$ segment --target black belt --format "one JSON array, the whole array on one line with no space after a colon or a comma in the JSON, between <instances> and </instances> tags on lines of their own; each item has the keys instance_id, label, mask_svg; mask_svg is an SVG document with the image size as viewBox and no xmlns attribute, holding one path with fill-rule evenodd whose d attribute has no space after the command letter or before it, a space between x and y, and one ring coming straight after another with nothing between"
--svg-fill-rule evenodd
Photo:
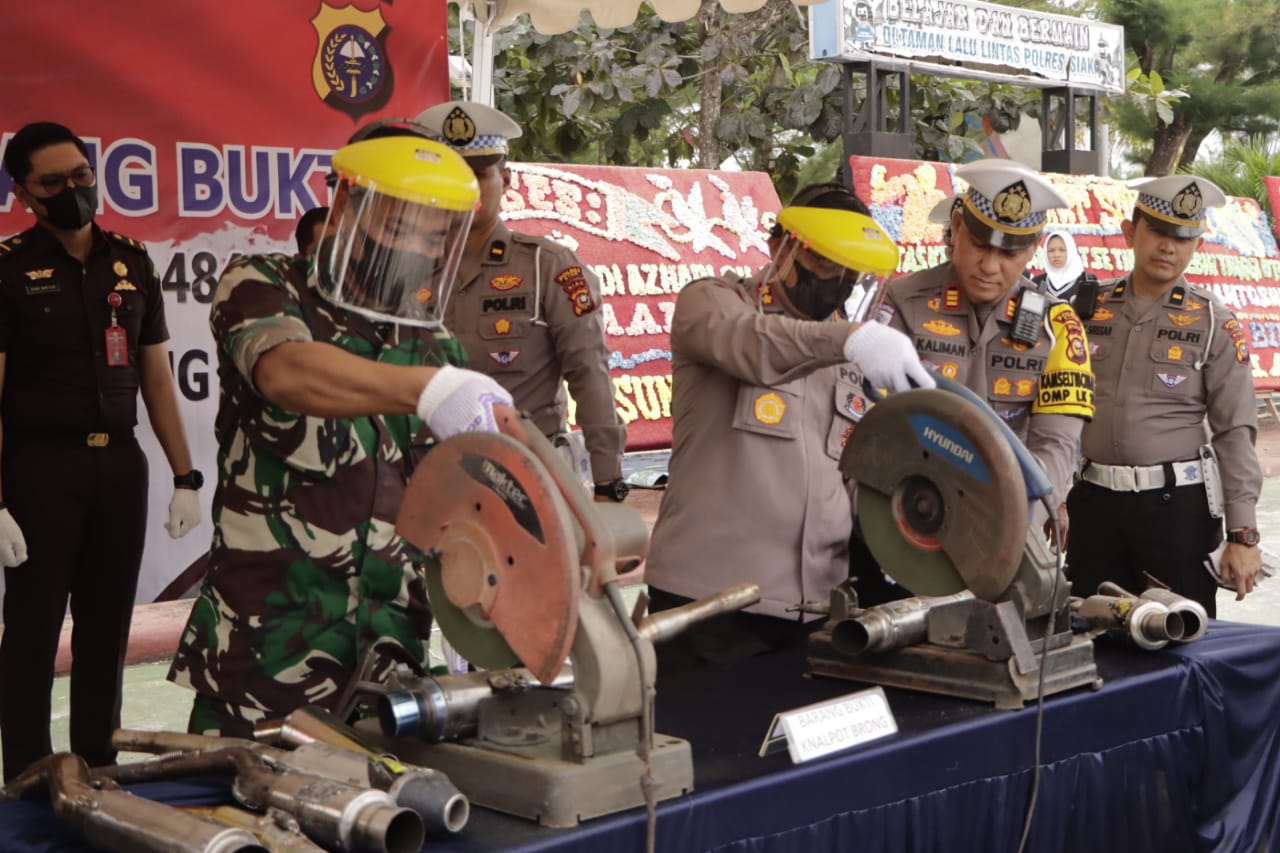
<instances>
[{"instance_id":1,"label":"black belt","mask_svg":"<svg viewBox=\"0 0 1280 853\"><path fill-rule=\"evenodd\" d=\"M56 444L66 446L84 446L96 448L106 447L115 444L134 441L134 434L132 430L114 431L93 431L87 432L58 430L39 431L9 428L5 430L4 436L6 440L12 440Z\"/></svg>"}]
</instances>

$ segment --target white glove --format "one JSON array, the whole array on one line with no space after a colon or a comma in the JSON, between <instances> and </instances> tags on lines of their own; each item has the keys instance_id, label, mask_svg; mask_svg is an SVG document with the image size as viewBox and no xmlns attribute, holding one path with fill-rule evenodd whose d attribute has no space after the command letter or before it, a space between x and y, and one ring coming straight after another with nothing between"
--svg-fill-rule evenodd
<instances>
[{"instance_id":1,"label":"white glove","mask_svg":"<svg viewBox=\"0 0 1280 853\"><path fill-rule=\"evenodd\" d=\"M202 514L198 494L195 490L186 488L175 488L169 506L169 517L164 526L166 530L173 539L181 538L200 524Z\"/></svg>"},{"instance_id":2,"label":"white glove","mask_svg":"<svg viewBox=\"0 0 1280 853\"><path fill-rule=\"evenodd\" d=\"M935 389L936 383L931 374L921 363L910 338L896 330L877 322L864 322L850 334L844 344L844 357L860 369L864 377L876 388L887 388L893 392L908 390L914 387Z\"/></svg>"},{"instance_id":3,"label":"white glove","mask_svg":"<svg viewBox=\"0 0 1280 853\"><path fill-rule=\"evenodd\" d=\"M478 372L446 365L439 368L422 392L417 405L417 413L439 441L460 433L474 431L498 432L494 406L514 407L511 395L491 377Z\"/></svg>"},{"instance_id":4,"label":"white glove","mask_svg":"<svg viewBox=\"0 0 1280 853\"><path fill-rule=\"evenodd\" d=\"M22 531L8 509L0 509L0 567L15 567L25 562L28 557L27 545Z\"/></svg>"}]
</instances>

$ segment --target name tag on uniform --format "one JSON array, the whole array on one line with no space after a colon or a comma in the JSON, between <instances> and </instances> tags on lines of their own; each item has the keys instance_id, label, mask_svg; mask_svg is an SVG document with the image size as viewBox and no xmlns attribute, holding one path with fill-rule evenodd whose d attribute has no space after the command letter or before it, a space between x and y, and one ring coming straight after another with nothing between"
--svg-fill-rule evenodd
<instances>
[{"instance_id":1,"label":"name tag on uniform","mask_svg":"<svg viewBox=\"0 0 1280 853\"><path fill-rule=\"evenodd\" d=\"M26 284L24 287L26 295L31 296L50 294L60 292L61 288L57 282L44 282L36 284Z\"/></svg>"}]
</instances>

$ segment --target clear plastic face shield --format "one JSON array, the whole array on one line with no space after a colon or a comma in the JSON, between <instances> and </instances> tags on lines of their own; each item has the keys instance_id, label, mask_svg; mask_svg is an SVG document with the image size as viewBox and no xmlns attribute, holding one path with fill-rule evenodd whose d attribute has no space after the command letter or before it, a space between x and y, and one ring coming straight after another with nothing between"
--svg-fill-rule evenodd
<instances>
[{"instance_id":1,"label":"clear plastic face shield","mask_svg":"<svg viewBox=\"0 0 1280 853\"><path fill-rule=\"evenodd\" d=\"M825 319L838 311L848 319L861 321L873 316L882 298L883 284L897 267L898 249L872 218L851 211L794 207L780 212L778 223L785 231L767 272L770 280L777 281L779 298L796 313L810 319Z\"/></svg>"},{"instance_id":2,"label":"clear plastic face shield","mask_svg":"<svg viewBox=\"0 0 1280 853\"><path fill-rule=\"evenodd\" d=\"M342 151L373 145L385 150L373 152L381 162L366 164L342 161L334 154L340 182L327 225L333 236L324 239L317 251L316 266L321 293L334 304L375 320L436 330L442 328L444 312L464 248L478 193L471 171L460 159L437 170L443 160L421 140L397 138L371 140L352 145ZM345 174L343 167L354 168L370 165L358 175ZM471 193L458 185L470 183ZM433 177L439 178L440 187L433 186Z\"/></svg>"}]
</instances>

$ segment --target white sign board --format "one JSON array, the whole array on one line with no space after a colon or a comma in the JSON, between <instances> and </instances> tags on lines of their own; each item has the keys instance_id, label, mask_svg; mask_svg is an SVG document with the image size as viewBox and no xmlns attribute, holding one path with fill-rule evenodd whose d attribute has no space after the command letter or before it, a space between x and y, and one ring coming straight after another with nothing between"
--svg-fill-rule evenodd
<instances>
[{"instance_id":1,"label":"white sign board","mask_svg":"<svg viewBox=\"0 0 1280 853\"><path fill-rule=\"evenodd\" d=\"M810 58L859 62L874 61L943 75L956 73L955 63L983 78L1042 85L1047 82L1122 95L1125 88L1124 27L1078 17L1036 11L971 0L829 0L810 7Z\"/></svg>"},{"instance_id":2,"label":"white sign board","mask_svg":"<svg viewBox=\"0 0 1280 853\"><path fill-rule=\"evenodd\" d=\"M799 763L846 749L896 733L898 729L882 687L877 687L778 714L774 718L760 752L761 757L777 750L784 739L793 763Z\"/></svg>"}]
</instances>

